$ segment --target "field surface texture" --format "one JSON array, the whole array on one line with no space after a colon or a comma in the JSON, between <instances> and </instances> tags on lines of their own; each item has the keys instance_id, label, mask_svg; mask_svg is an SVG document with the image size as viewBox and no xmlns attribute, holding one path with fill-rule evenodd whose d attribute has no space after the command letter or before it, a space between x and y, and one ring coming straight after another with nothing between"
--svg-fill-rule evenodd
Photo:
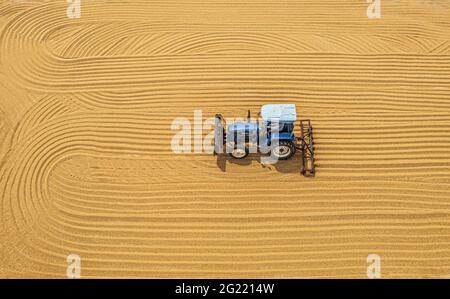
<instances>
[{"instance_id":1,"label":"field surface texture","mask_svg":"<svg viewBox=\"0 0 450 299\"><path fill-rule=\"evenodd\" d=\"M368 254L380 255L382 278L450 276L450 4L446 1L395 0L381 2L381 18L368 19L366 0L327 1L271 0L227 1L113 1L81 0L81 18L68 18L66 0L38 1L0 1L0 277L66 277L67 255L76 254L81 258L81 277L234 278L366 277ZM226 118L246 117L248 108L255 117L261 106L268 103L296 103L298 119L311 119L316 145L316 178L301 177L299 155L275 165L261 165L258 154L241 161L219 161L209 153L173 153L170 142L178 130L171 130L172 121L180 116L193 121L195 110L201 110L204 120L219 112Z\"/></svg>"}]
</instances>

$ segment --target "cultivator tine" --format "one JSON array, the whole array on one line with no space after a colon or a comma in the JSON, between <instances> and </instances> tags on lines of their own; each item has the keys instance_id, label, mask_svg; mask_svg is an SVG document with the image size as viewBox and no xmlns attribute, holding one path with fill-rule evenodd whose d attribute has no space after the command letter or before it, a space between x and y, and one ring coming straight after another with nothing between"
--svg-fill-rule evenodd
<instances>
[{"instance_id":1,"label":"cultivator tine","mask_svg":"<svg viewBox=\"0 0 450 299\"><path fill-rule=\"evenodd\" d=\"M313 132L311 124L309 119L307 120L300 120L300 130L301 152L301 174L305 176L315 176L314 145Z\"/></svg>"}]
</instances>

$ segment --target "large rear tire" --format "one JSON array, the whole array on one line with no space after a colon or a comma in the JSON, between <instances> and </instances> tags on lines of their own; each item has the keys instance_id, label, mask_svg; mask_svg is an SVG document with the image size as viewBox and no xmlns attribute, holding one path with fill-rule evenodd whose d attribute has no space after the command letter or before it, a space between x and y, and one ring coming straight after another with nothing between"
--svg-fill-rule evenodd
<instances>
[{"instance_id":1,"label":"large rear tire","mask_svg":"<svg viewBox=\"0 0 450 299\"><path fill-rule=\"evenodd\" d=\"M295 154L296 150L295 145L293 142L285 140L280 140L276 146L271 150L271 156L279 160L285 160L289 159Z\"/></svg>"}]
</instances>

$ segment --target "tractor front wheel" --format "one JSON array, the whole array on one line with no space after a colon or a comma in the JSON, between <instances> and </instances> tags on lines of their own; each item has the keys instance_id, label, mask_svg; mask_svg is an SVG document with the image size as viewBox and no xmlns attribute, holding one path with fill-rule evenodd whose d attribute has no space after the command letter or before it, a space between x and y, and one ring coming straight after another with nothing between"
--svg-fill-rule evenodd
<instances>
[{"instance_id":1,"label":"tractor front wheel","mask_svg":"<svg viewBox=\"0 0 450 299\"><path fill-rule=\"evenodd\" d=\"M243 147L237 147L233 149L233 150L229 155L235 159L243 159L249 154L249 150L247 146Z\"/></svg>"},{"instance_id":2,"label":"tractor front wheel","mask_svg":"<svg viewBox=\"0 0 450 299\"><path fill-rule=\"evenodd\" d=\"M290 158L294 155L296 150L295 145L293 142L285 140L280 140L277 145L273 147L271 151L271 155L275 158L279 160L286 160Z\"/></svg>"}]
</instances>

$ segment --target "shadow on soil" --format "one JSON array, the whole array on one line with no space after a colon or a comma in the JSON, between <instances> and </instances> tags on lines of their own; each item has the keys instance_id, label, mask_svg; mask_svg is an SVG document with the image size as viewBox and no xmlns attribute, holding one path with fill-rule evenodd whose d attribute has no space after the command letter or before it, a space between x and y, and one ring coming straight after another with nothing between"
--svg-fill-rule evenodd
<instances>
[{"instance_id":1,"label":"shadow on soil","mask_svg":"<svg viewBox=\"0 0 450 299\"><path fill-rule=\"evenodd\" d=\"M231 157L227 154L221 154L216 156L217 159L216 164L219 169L223 172L226 172L226 168L227 164L235 164L243 166L248 166L255 163L255 162L259 163L262 168L266 168L273 169L281 173L297 173L301 175L300 171L301 169L301 158L298 153L288 160L280 160L273 164L266 165L261 163L261 158L264 156L260 154L249 154L246 158L242 159L235 159Z\"/></svg>"}]
</instances>

